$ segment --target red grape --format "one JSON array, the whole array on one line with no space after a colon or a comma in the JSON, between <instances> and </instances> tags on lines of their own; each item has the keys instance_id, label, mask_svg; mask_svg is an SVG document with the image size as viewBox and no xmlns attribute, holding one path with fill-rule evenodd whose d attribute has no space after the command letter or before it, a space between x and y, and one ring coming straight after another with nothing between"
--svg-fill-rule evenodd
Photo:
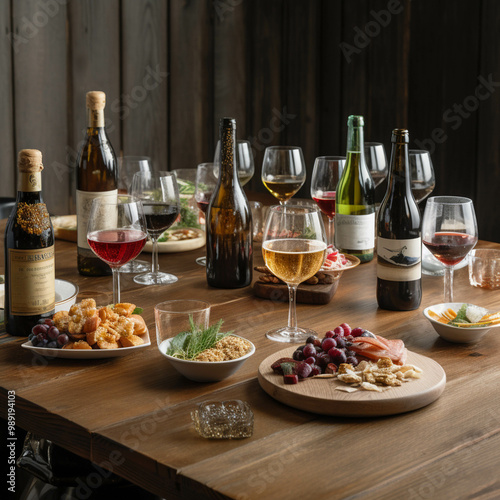
<instances>
[{"instance_id":1,"label":"red grape","mask_svg":"<svg viewBox=\"0 0 500 500\"><path fill-rule=\"evenodd\" d=\"M335 335L333 331L332 330L325 332L325 338L333 338Z\"/></svg>"},{"instance_id":2,"label":"red grape","mask_svg":"<svg viewBox=\"0 0 500 500\"><path fill-rule=\"evenodd\" d=\"M316 357L316 352L317 352L313 344L311 343L307 343L302 351L305 358L306 358L311 356Z\"/></svg>"},{"instance_id":3,"label":"red grape","mask_svg":"<svg viewBox=\"0 0 500 500\"><path fill-rule=\"evenodd\" d=\"M335 339L333 338L325 338L322 343L322 349L326 352L328 352L331 348L336 347L337 347L337 343Z\"/></svg>"},{"instance_id":4,"label":"red grape","mask_svg":"<svg viewBox=\"0 0 500 500\"><path fill-rule=\"evenodd\" d=\"M351 334L351 328L347 323L343 323L339 326L342 327L344 331L344 335L346 336Z\"/></svg>"},{"instance_id":5,"label":"red grape","mask_svg":"<svg viewBox=\"0 0 500 500\"><path fill-rule=\"evenodd\" d=\"M47 333L49 327L47 325L43 324L36 324L32 329L32 333L36 335L40 334L41 333Z\"/></svg>"},{"instance_id":6,"label":"red grape","mask_svg":"<svg viewBox=\"0 0 500 500\"><path fill-rule=\"evenodd\" d=\"M314 365L316 361L316 358L311 356L312 357L309 357L305 359L305 363L312 365Z\"/></svg>"},{"instance_id":7,"label":"red grape","mask_svg":"<svg viewBox=\"0 0 500 500\"><path fill-rule=\"evenodd\" d=\"M344 351L337 348L331 348L328 353L332 359L333 363L337 365L338 366L341 364L346 362L346 356Z\"/></svg>"},{"instance_id":8,"label":"red grape","mask_svg":"<svg viewBox=\"0 0 500 500\"><path fill-rule=\"evenodd\" d=\"M48 330L47 334L48 336L51 340L56 340L59 335L59 331L55 326L51 326Z\"/></svg>"},{"instance_id":9,"label":"red grape","mask_svg":"<svg viewBox=\"0 0 500 500\"><path fill-rule=\"evenodd\" d=\"M312 371L312 366L307 363L303 362L297 367L297 375L301 378L305 378L309 377Z\"/></svg>"},{"instance_id":10,"label":"red grape","mask_svg":"<svg viewBox=\"0 0 500 500\"><path fill-rule=\"evenodd\" d=\"M61 346L62 346L66 345L69 341L69 336L63 333L64 334L60 334L57 339L57 343Z\"/></svg>"},{"instance_id":11,"label":"red grape","mask_svg":"<svg viewBox=\"0 0 500 500\"><path fill-rule=\"evenodd\" d=\"M357 337L361 336L364 332L364 329L360 327L358 327L351 330L351 334L353 337Z\"/></svg>"},{"instance_id":12,"label":"red grape","mask_svg":"<svg viewBox=\"0 0 500 500\"><path fill-rule=\"evenodd\" d=\"M334 330L334 334L337 336L343 336L344 334L344 328L343 330L342 326L337 326Z\"/></svg>"}]
</instances>

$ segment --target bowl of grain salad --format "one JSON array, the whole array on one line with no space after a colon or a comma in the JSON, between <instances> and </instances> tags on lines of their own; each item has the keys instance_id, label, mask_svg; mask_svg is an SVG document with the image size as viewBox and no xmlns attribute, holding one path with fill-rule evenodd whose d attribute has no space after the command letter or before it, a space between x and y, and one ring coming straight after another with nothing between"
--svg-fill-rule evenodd
<instances>
[{"instance_id":1,"label":"bowl of grain salad","mask_svg":"<svg viewBox=\"0 0 500 500\"><path fill-rule=\"evenodd\" d=\"M184 359L167 354L173 339L167 339L161 342L158 347L160 351L177 371L187 378L194 381L201 382L214 382L222 380L234 374L255 351L255 346L248 340L236 335L230 334L217 341L213 346L201 352L193 359Z\"/></svg>"}]
</instances>

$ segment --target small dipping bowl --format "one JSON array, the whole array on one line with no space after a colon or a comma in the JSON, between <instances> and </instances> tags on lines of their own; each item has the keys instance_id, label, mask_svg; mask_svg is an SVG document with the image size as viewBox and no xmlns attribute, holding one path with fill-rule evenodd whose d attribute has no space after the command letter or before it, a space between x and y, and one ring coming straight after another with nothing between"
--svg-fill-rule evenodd
<instances>
[{"instance_id":1,"label":"small dipping bowl","mask_svg":"<svg viewBox=\"0 0 500 500\"><path fill-rule=\"evenodd\" d=\"M444 303L431 306L424 309L423 314L430 322L436 332L444 339L450 342L457 343L474 343L479 341L489 330L500 326L500 323L494 325L469 327L459 327L439 322L436 319L429 315L429 311L432 311L439 315L449 308L457 312L461 307L465 303L462 302L458 303ZM492 313L494 311L488 311L488 313Z\"/></svg>"},{"instance_id":2,"label":"small dipping bowl","mask_svg":"<svg viewBox=\"0 0 500 500\"><path fill-rule=\"evenodd\" d=\"M494 249L477 248L472 250L469 256L469 281L472 286L490 289L500 289L500 250Z\"/></svg>"},{"instance_id":3,"label":"small dipping bowl","mask_svg":"<svg viewBox=\"0 0 500 500\"><path fill-rule=\"evenodd\" d=\"M68 311L75 302L79 291L79 287L75 284L69 281L59 279L55 279L55 293L56 297L55 312L64 311Z\"/></svg>"}]
</instances>

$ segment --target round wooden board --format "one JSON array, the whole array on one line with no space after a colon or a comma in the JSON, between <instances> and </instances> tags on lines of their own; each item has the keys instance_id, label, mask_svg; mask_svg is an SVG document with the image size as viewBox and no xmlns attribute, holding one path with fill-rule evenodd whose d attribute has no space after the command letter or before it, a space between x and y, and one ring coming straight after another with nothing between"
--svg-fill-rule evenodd
<instances>
[{"instance_id":1,"label":"round wooden board","mask_svg":"<svg viewBox=\"0 0 500 500\"><path fill-rule=\"evenodd\" d=\"M283 357L291 357L297 346L293 346L275 353L269 356L260 364L258 372L258 379L261 386L271 397L289 406L314 413L336 416L365 417L390 415L412 411L425 406L436 400L444 390L446 382L446 375L442 367L436 361L408 350L407 363L416 365L424 371L420 379L413 379L399 387L392 387L380 392L360 390L348 393L334 389L340 385L347 385L335 379L309 379L300 381L294 385L284 385L282 376L273 372L271 368L272 363Z\"/></svg>"}]
</instances>

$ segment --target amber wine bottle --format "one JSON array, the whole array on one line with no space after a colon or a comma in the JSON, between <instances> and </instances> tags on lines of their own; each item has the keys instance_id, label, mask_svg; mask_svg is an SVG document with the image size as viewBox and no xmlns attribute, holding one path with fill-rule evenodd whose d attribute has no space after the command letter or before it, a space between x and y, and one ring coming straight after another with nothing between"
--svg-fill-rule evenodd
<instances>
[{"instance_id":1,"label":"amber wine bottle","mask_svg":"<svg viewBox=\"0 0 500 500\"><path fill-rule=\"evenodd\" d=\"M76 166L77 170L76 193L77 227L77 254L78 270L82 275L93 276L111 275L111 270L109 266L93 254L87 242L87 232L88 218L93 200L97 197L117 197L117 173L116 156L105 130L104 114L105 102L105 92L91 91L86 94L86 103L88 116L87 131L83 144L79 152Z\"/></svg>"},{"instance_id":2,"label":"amber wine bottle","mask_svg":"<svg viewBox=\"0 0 500 500\"><path fill-rule=\"evenodd\" d=\"M373 260L375 241L375 224L374 183L366 164L364 155L363 116L351 116L348 119L347 156L347 161L338 184L336 194L335 243L340 252L356 255L363 263Z\"/></svg>"},{"instance_id":3,"label":"amber wine bottle","mask_svg":"<svg viewBox=\"0 0 500 500\"><path fill-rule=\"evenodd\" d=\"M9 334L19 336L28 336L33 326L42 318L49 317L54 313L55 301L55 280L54 235L50 217L42 198L41 187L42 155L38 150L27 149L19 151L18 166L19 173L16 205L8 220L5 233L5 315L6 329Z\"/></svg>"},{"instance_id":4,"label":"amber wine bottle","mask_svg":"<svg viewBox=\"0 0 500 500\"><path fill-rule=\"evenodd\" d=\"M384 309L395 310L413 310L420 306L422 294L421 281L421 222L420 213L411 190L411 182L409 170L408 150L409 136L408 131L404 129L395 129L392 134L392 150L387 191L378 211L377 222L377 300L380 307Z\"/></svg>"},{"instance_id":5,"label":"amber wine bottle","mask_svg":"<svg viewBox=\"0 0 500 500\"><path fill-rule=\"evenodd\" d=\"M250 285L252 278L252 217L248 201L239 181L235 151L236 121L231 118L223 118L220 122L220 139L221 143L220 162L221 168L217 186L211 198L207 212L206 223L206 249L207 255L206 274L208 284L215 287L224 288L238 288Z\"/></svg>"}]
</instances>

